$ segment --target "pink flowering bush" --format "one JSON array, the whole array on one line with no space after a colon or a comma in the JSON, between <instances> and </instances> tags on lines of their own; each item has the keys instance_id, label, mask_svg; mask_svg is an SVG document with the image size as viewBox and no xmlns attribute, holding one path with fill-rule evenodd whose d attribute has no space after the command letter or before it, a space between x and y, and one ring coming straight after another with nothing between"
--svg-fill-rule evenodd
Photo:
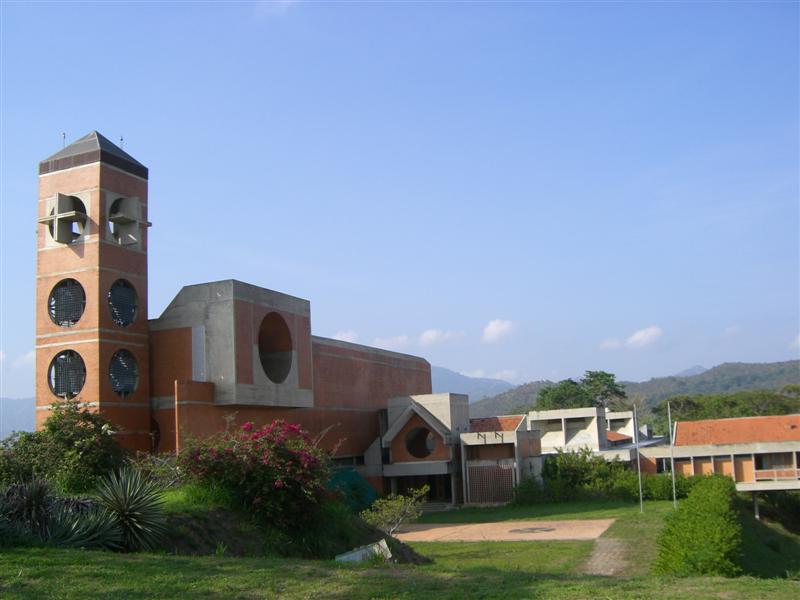
<instances>
[{"instance_id":1,"label":"pink flowering bush","mask_svg":"<svg viewBox=\"0 0 800 600\"><path fill-rule=\"evenodd\" d=\"M196 441L182 451L178 459L179 465L190 478L203 485L219 488L257 516L283 528L296 525L314 514L326 494L325 487L330 475L328 455L316 446L308 434L297 425L278 420L257 429L251 422L246 423L237 431L225 433L210 440Z\"/></svg>"}]
</instances>

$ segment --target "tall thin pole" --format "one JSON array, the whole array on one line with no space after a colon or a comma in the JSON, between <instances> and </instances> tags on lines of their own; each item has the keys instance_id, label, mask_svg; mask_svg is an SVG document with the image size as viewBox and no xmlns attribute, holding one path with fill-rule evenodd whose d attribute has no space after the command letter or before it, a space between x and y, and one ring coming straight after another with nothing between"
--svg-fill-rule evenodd
<instances>
[{"instance_id":1,"label":"tall thin pole","mask_svg":"<svg viewBox=\"0 0 800 600\"><path fill-rule=\"evenodd\" d=\"M671 407L668 401L668 421L670 441L671 474L672 479L673 501L673 505L675 509L677 508L676 483L674 461L674 438L671 417Z\"/></svg>"},{"instance_id":2,"label":"tall thin pole","mask_svg":"<svg viewBox=\"0 0 800 600\"><path fill-rule=\"evenodd\" d=\"M641 467L639 445L639 428L636 405L634 403L633 407L634 417L635 439L636 444L637 464L640 505L640 513L644 511Z\"/></svg>"}]
</instances>

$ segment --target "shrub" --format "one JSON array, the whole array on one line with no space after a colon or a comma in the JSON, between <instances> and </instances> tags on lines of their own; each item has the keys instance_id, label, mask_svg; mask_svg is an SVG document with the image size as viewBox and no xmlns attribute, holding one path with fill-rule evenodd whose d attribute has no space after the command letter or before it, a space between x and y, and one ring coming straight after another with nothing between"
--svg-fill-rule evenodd
<instances>
[{"instance_id":1,"label":"shrub","mask_svg":"<svg viewBox=\"0 0 800 600\"><path fill-rule=\"evenodd\" d=\"M49 531L49 522L55 499L52 489L47 482L40 480L34 480L29 482L10 486L0 494L0 517L35 536L43 540L47 539Z\"/></svg>"},{"instance_id":2,"label":"shrub","mask_svg":"<svg viewBox=\"0 0 800 600\"><path fill-rule=\"evenodd\" d=\"M409 496L392 494L384 498L377 499L370 508L361 513L361 517L364 521L391 536L404 524L415 520L420 516L422 507L429 490L429 486L425 485L420 488L410 490Z\"/></svg>"},{"instance_id":3,"label":"shrub","mask_svg":"<svg viewBox=\"0 0 800 600\"><path fill-rule=\"evenodd\" d=\"M309 521L326 495L325 485L329 479L329 457L315 445L309 435L298 426L278 420L259 429L255 429L252 423L245 423L240 430L224 433L214 439L194 442L180 454L178 464L191 479L208 486L217 486L231 495L238 504L256 516L285 529L300 527Z\"/></svg>"},{"instance_id":4,"label":"shrub","mask_svg":"<svg viewBox=\"0 0 800 600\"><path fill-rule=\"evenodd\" d=\"M0 482L7 484L28 482L37 479L46 479L63 492L85 493L92 490L99 479L109 471L120 467L124 460L124 453L113 437L110 424L99 415L82 409L73 401L54 404L51 414L40 431L15 434L5 440L0 448Z\"/></svg>"},{"instance_id":5,"label":"shrub","mask_svg":"<svg viewBox=\"0 0 800 600\"><path fill-rule=\"evenodd\" d=\"M341 497L344 504L348 506L352 512L359 513L366 509L377 499L378 495L374 488L356 471L351 468L342 468L334 470L327 489L338 493Z\"/></svg>"},{"instance_id":6,"label":"shrub","mask_svg":"<svg viewBox=\"0 0 800 600\"><path fill-rule=\"evenodd\" d=\"M687 499L681 503L679 509L667 517L666 524L658 539L658 553L654 567L657 573L685 576L692 575L713 575L732 576L740 572L739 561L741 550L741 529L734 506L735 494L735 485L730 478L722 476L709 476L695 484Z\"/></svg>"},{"instance_id":7,"label":"shrub","mask_svg":"<svg viewBox=\"0 0 800 600\"><path fill-rule=\"evenodd\" d=\"M525 477L520 482L513 490L513 498L512 503L516 505L531 505L546 502L548 497L540 480L533 477Z\"/></svg>"},{"instance_id":8,"label":"shrub","mask_svg":"<svg viewBox=\"0 0 800 600\"><path fill-rule=\"evenodd\" d=\"M111 473L102 481L97 490L98 502L113 518L121 532L122 540L122 548L128 551L151 550L157 548L167 533L162 497L162 489L156 481L149 479L140 471L124 467L119 472Z\"/></svg>"}]
</instances>

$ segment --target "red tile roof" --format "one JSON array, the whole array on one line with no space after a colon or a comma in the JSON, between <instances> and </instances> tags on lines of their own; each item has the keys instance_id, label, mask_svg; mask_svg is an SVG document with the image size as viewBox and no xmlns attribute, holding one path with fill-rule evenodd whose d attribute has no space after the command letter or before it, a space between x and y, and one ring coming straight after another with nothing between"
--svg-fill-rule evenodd
<instances>
[{"instance_id":1,"label":"red tile roof","mask_svg":"<svg viewBox=\"0 0 800 600\"><path fill-rule=\"evenodd\" d=\"M525 415L514 415L512 416L502 416L470 419L470 432L512 431L516 431L520 424L525 419Z\"/></svg>"},{"instance_id":2,"label":"red tile roof","mask_svg":"<svg viewBox=\"0 0 800 600\"><path fill-rule=\"evenodd\" d=\"M630 436L609 430L606 434L608 441L615 442L631 441L632 439Z\"/></svg>"},{"instance_id":3,"label":"red tile roof","mask_svg":"<svg viewBox=\"0 0 800 600\"><path fill-rule=\"evenodd\" d=\"M736 418L695 421L684 421L677 423L677 428L675 446L734 444L768 442L800 441L800 414L792 415Z\"/></svg>"}]
</instances>

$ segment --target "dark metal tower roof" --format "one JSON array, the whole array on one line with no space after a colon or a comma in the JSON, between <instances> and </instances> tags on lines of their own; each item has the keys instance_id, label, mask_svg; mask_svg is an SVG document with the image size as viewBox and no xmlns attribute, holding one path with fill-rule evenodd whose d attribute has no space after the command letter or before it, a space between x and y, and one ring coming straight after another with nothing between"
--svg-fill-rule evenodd
<instances>
[{"instance_id":1,"label":"dark metal tower roof","mask_svg":"<svg viewBox=\"0 0 800 600\"><path fill-rule=\"evenodd\" d=\"M148 169L135 159L98 132L93 131L39 163L39 173L44 174L92 163L99 161L114 166L127 172L146 179L148 178Z\"/></svg>"}]
</instances>

